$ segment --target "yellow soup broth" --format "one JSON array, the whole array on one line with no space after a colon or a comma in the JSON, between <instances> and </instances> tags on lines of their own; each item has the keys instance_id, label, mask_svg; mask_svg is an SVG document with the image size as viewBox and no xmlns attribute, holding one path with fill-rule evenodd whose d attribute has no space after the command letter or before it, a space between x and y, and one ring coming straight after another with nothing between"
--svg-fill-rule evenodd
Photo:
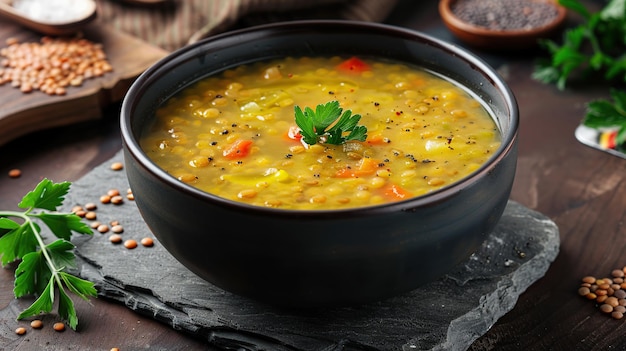
<instances>
[{"instance_id":1,"label":"yellow soup broth","mask_svg":"<svg viewBox=\"0 0 626 351\"><path fill-rule=\"evenodd\" d=\"M181 181L221 197L253 205L286 209L341 209L376 205L423 195L450 185L475 171L490 158L501 143L499 129L480 101L459 86L428 71L402 63L351 58L304 57L249 64L226 71L218 76L204 78L170 99L156 111L155 121L142 135L141 146L150 158L167 172ZM319 143L310 146L299 139L294 110L297 105L303 110L336 100L342 109L362 116L358 124L368 128L365 142L351 141L338 145Z\"/></svg>"}]
</instances>

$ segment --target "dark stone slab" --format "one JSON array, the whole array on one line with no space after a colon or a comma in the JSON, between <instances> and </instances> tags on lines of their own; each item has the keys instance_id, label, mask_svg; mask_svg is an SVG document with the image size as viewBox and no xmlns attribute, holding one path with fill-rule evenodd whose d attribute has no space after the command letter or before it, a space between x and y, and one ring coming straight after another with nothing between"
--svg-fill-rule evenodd
<instances>
[{"instance_id":1,"label":"dark stone slab","mask_svg":"<svg viewBox=\"0 0 626 351\"><path fill-rule=\"evenodd\" d=\"M557 227L550 219L511 200L498 226L476 253L453 271L437 280L404 295L379 302L355 307L309 310L287 310L261 304L226 292L197 277L181 265L155 240L155 246L150 248L140 246L132 251L110 243L107 234L95 233L93 237L82 236L74 238L80 263L77 274L96 283L100 297L115 300L135 311L206 340L208 344L230 350L465 350L502 316L513 308L518 298L530 285L543 276L558 254L560 241ZM92 202L98 203L97 220L106 223L115 219L124 226L124 239L154 237L141 218L134 202L126 200L122 205L100 204L98 198L113 187L124 193L129 187L124 172L110 170L111 162L124 160L120 153L78 181L74 182L65 202L67 208Z\"/></svg>"}]
</instances>

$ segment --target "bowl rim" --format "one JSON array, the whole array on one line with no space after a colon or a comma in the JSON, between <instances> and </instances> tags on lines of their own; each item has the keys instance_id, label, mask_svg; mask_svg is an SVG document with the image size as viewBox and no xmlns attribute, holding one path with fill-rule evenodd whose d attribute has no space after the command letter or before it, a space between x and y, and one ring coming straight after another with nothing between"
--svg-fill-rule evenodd
<instances>
[{"instance_id":1,"label":"bowl rim","mask_svg":"<svg viewBox=\"0 0 626 351\"><path fill-rule=\"evenodd\" d=\"M527 30L496 30L485 27L472 24L463 20L456 16L452 10L452 5L458 1L463 0L440 0L439 5L439 11L443 21L450 26L467 33L477 36L495 38L515 38L534 37L555 30L563 24L567 16L567 9L563 6L559 4L557 0L543 0L542 3L548 3L554 6L557 10L557 16L553 21L543 26L537 27Z\"/></svg>"},{"instance_id":2,"label":"bowl rim","mask_svg":"<svg viewBox=\"0 0 626 351\"><path fill-rule=\"evenodd\" d=\"M122 102L119 117L122 146L146 170L170 187L195 198L206 200L216 204L247 213L280 215L287 217L300 216L326 217L333 216L360 216L391 211L410 211L415 207L431 206L442 202L467 188L491 172L494 167L516 147L519 125L519 109L515 95L498 72L480 57L461 47L416 30L388 24L353 20L313 19L275 22L228 31L195 42L172 52L156 62L137 77L128 90ZM227 199L204 191L178 180L152 162L140 146L139 141L135 138L130 117L134 109L134 100L142 95L143 84L178 57L193 55L202 52L201 48L214 46L234 41L238 46L245 36L257 37L261 34L287 33L293 30L301 30L316 31L320 26L359 29L364 33L374 30L386 34L423 42L464 60L475 70L486 76L495 88L501 93L510 118L508 133L501 134L501 145L483 165L469 175L445 187L424 195L410 198L396 202L342 209L330 209L310 210L271 208L248 204Z\"/></svg>"}]
</instances>

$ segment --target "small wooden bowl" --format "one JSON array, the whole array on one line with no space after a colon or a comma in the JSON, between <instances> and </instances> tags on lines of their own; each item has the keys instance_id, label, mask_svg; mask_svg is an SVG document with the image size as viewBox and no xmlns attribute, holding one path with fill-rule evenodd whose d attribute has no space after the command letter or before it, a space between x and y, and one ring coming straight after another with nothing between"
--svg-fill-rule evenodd
<instances>
[{"instance_id":1,"label":"small wooden bowl","mask_svg":"<svg viewBox=\"0 0 626 351\"><path fill-rule=\"evenodd\" d=\"M532 48L537 46L539 39L552 37L559 32L567 17L567 12L566 8L558 4L556 0L536 0L534 1L552 4L557 10L557 15L552 22L546 25L527 30L496 30L481 26L476 25L462 20L454 14L452 8L455 3L463 0L440 0L439 5L439 12L442 19L447 28L460 40L473 47L494 51L521 50Z\"/></svg>"}]
</instances>

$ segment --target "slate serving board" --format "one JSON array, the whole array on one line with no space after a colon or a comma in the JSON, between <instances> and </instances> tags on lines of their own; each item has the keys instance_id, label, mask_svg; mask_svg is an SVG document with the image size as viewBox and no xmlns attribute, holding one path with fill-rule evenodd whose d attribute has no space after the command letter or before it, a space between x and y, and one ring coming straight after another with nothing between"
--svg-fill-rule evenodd
<instances>
[{"instance_id":1,"label":"slate serving board","mask_svg":"<svg viewBox=\"0 0 626 351\"><path fill-rule=\"evenodd\" d=\"M206 341L210 345L227 350L465 350L501 317L513 308L520 294L545 273L558 254L560 242L558 228L549 218L518 203L510 201L500 222L478 251L446 276L406 294L380 302L354 307L308 310L287 310L266 305L230 294L197 277L180 264L155 240L155 247L129 250L109 242L107 234L95 233L92 237L82 236L75 238L80 265L77 274L96 283L100 297L115 300L140 314L148 316ZM98 201L99 196L114 188L125 194L128 185L124 171L113 171L109 165L124 158L119 153L73 184L65 202L68 211L73 206ZM99 205L96 211L100 222L119 221L125 229L122 235L125 239L153 237L140 215L134 202L126 200L122 205Z\"/></svg>"}]
</instances>

